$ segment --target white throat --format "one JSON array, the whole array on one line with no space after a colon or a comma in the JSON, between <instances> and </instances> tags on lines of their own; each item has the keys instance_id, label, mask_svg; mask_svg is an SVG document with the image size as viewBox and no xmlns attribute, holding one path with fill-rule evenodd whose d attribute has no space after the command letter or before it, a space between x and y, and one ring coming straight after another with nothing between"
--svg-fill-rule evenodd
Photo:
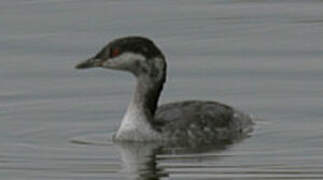
<instances>
[{"instance_id":1,"label":"white throat","mask_svg":"<svg viewBox=\"0 0 323 180\"><path fill-rule=\"evenodd\" d=\"M153 120L153 116L150 112L145 105L147 94L152 87L150 82L148 78L142 77L137 77L137 81L136 90L129 104L126 112L123 118L120 126L116 134L115 139L117 140L140 141L152 141L157 140L161 138L160 133L154 130L150 122Z\"/></svg>"}]
</instances>

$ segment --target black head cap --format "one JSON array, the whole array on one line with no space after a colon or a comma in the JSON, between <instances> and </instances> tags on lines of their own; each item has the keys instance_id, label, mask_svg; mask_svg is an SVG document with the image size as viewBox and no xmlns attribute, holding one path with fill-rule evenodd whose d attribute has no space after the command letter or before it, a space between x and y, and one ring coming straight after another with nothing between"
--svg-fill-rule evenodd
<instances>
[{"instance_id":1,"label":"black head cap","mask_svg":"<svg viewBox=\"0 0 323 180\"><path fill-rule=\"evenodd\" d=\"M103 55L109 54L111 56L112 52L110 51L117 49L119 54L129 52L143 55L146 59L150 59L152 58L159 57L164 58L164 56L157 46L153 43L153 41L145 37L135 36L127 36L129 37L124 37L117 39L116 39L111 42L99 52L95 57L99 58Z\"/></svg>"}]
</instances>

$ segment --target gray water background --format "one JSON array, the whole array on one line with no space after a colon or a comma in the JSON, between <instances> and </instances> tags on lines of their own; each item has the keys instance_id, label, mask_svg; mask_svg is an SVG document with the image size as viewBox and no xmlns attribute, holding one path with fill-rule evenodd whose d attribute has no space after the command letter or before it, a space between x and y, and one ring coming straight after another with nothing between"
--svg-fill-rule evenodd
<instances>
[{"instance_id":1,"label":"gray water background","mask_svg":"<svg viewBox=\"0 0 323 180\"><path fill-rule=\"evenodd\" d=\"M0 5L0 179L142 179L146 178L177 179L323 179L323 0L207 0L203 1L187 0L91 0L1 0ZM219 150L213 150L197 153L172 153L156 154L148 145L139 147L141 151L111 143L108 135L117 129L134 87L134 78L126 73L95 69L87 71L78 71L73 68L78 62L93 55L110 40L127 35L141 35L149 37L157 43L166 55L168 62L168 79L161 99L161 103L190 99L216 100L233 106L254 116L256 120L256 129L252 136L242 141Z\"/></svg>"}]
</instances>

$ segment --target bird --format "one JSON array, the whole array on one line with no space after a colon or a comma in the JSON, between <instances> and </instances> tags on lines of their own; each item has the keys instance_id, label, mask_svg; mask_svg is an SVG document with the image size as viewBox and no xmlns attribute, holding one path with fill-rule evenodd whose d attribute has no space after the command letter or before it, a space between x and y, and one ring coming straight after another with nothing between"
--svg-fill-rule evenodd
<instances>
[{"instance_id":1,"label":"bird","mask_svg":"<svg viewBox=\"0 0 323 180\"><path fill-rule=\"evenodd\" d=\"M160 49L151 39L141 36L125 36L113 40L105 46L94 56L79 63L74 67L77 69L85 69L98 67L108 69L129 72L136 78L136 87L126 111L124 115L119 128L113 137L113 141L124 142L167 142L175 144L188 144L192 143L205 144L209 144L221 142L231 142L235 139L246 136L252 131L253 120L249 115L238 110L228 105L216 101L206 100L189 100L169 103L158 106L158 101L166 81L167 69L166 59L163 53Z\"/></svg>"}]
</instances>

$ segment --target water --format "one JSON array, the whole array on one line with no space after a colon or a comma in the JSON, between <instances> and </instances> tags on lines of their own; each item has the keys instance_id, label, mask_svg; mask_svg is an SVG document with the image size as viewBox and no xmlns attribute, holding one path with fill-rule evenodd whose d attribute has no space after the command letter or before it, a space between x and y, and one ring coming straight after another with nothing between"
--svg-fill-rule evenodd
<instances>
[{"instance_id":1,"label":"water","mask_svg":"<svg viewBox=\"0 0 323 180\"><path fill-rule=\"evenodd\" d=\"M1 0L0 5L0 159L0 179L172 179L323 179L323 85L322 81L323 71L323 1L317 0L300 1L296 0L277 1L273 0L215 0L211 1L175 0L153 1L149 0L115 1L96 0L92 1L74 0ZM257 120L255 132L249 138L229 146L202 148L197 151L188 151L181 149L162 149L153 144L113 144L108 138L117 128L127 105L134 83L133 78L126 73L95 69L88 71L78 71L73 68L78 62L94 54L111 39L126 35L143 35L152 38L165 53L168 61L169 76L161 101L168 102L186 99L212 99L232 105L255 116Z\"/></svg>"}]
</instances>

